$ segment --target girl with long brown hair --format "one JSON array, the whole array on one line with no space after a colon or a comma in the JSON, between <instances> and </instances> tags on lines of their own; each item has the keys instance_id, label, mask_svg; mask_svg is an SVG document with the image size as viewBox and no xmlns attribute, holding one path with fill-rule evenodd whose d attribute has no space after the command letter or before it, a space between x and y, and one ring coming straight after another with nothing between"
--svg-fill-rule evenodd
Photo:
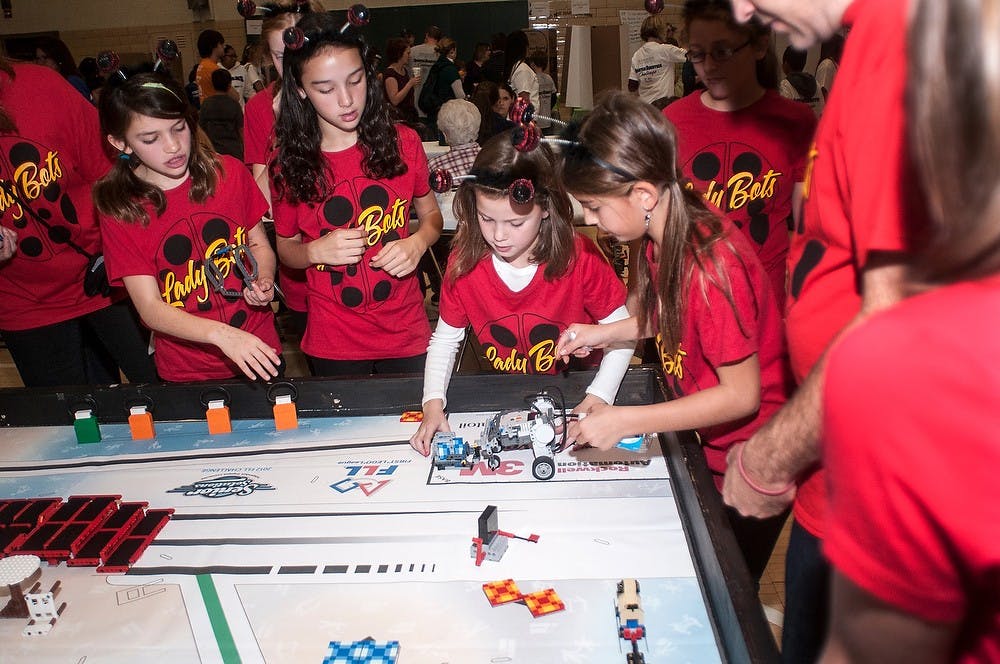
<instances>
[{"instance_id":1,"label":"girl with long brown hair","mask_svg":"<svg viewBox=\"0 0 1000 664\"><path fill-rule=\"evenodd\" d=\"M624 92L606 96L580 125L578 134L563 148L562 179L584 208L584 218L623 242L639 241L632 258L629 308L635 317L609 326L571 325L561 339L558 353L566 355L582 347L602 347L610 342L654 336L672 399L663 403L629 407L599 406L583 420L570 425L570 435L580 442L607 449L626 436L657 431L698 430L710 468L720 489L728 448L754 433L786 399L785 349L780 315L765 270L746 239L732 223L710 211L699 194L686 187L677 163L677 140L673 127L655 108ZM751 573L760 578L785 517L766 520L747 519L730 509L728 514Z\"/></svg>"}]
</instances>

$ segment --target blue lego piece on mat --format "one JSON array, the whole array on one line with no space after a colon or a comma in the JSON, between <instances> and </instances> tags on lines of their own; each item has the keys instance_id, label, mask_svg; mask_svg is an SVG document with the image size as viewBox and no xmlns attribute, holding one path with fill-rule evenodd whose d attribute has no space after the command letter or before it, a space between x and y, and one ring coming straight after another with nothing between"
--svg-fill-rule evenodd
<instances>
[{"instance_id":1,"label":"blue lego piece on mat","mask_svg":"<svg viewBox=\"0 0 1000 664\"><path fill-rule=\"evenodd\" d=\"M379 644L372 640L349 642L330 641L328 649L328 653L322 664L395 664L399 651L399 641L389 641L383 644Z\"/></svg>"}]
</instances>

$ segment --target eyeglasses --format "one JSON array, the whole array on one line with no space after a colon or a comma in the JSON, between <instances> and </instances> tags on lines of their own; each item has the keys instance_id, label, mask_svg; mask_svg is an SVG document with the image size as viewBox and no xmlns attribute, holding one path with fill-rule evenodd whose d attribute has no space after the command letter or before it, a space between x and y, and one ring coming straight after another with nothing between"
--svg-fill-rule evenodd
<instances>
[{"instance_id":1,"label":"eyeglasses","mask_svg":"<svg viewBox=\"0 0 1000 664\"><path fill-rule=\"evenodd\" d=\"M739 46L735 47L715 47L708 51L701 51L689 50L686 55L687 60L692 63L702 63L709 55L717 63L728 61L739 51L751 44L753 40L749 40Z\"/></svg>"}]
</instances>

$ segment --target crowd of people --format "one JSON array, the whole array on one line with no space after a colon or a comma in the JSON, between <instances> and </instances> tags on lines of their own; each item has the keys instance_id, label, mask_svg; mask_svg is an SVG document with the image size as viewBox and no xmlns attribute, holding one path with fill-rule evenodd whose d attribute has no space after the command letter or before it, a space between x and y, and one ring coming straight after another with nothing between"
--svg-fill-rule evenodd
<instances>
[{"instance_id":1,"label":"crowd of people","mask_svg":"<svg viewBox=\"0 0 1000 664\"><path fill-rule=\"evenodd\" d=\"M1000 545L989 534L999 503L986 492L997 451L989 393L1000 384L989 353L1000 348L989 321L999 302L1000 76L991 57L1000 45L1000 0L688 0L683 6L682 47L659 14L647 18L625 91L604 92L579 123L551 122L556 94L545 54L531 52L523 30L474 45L464 65L456 41L431 25L419 45L407 33L388 41L380 58L362 33L314 1L277 3L262 24L261 40L274 74L206 29L187 86L158 71L103 78L86 58L78 69L62 41L40 40L34 64L0 59L0 274L0 333L26 386L232 379L271 381L286 370L274 314L278 293L314 376L424 375L423 418L410 444L427 456L435 432L448 431L447 390L460 346L471 333L496 372L554 374L567 362L597 370L566 431L574 445L609 449L628 435L696 430L751 579L759 580L789 513L793 519L787 555L782 655L785 662L1000 662ZM650 339L670 400L620 408L614 398L639 340ZM594 242L575 231L571 195L580 204L584 221L631 248L629 283L624 284ZM418 273L428 251L443 265L436 328L431 330ZM540 133L561 135L521 150L513 139L527 103L538 112ZM444 219L431 181L444 178L452 185L442 200L458 226L449 247L440 242ZM421 142L442 137L452 150L429 164ZM773 32L789 36L779 86ZM815 76L804 73L806 50L824 44ZM677 95L689 74L698 86Z\"/></svg>"}]
</instances>

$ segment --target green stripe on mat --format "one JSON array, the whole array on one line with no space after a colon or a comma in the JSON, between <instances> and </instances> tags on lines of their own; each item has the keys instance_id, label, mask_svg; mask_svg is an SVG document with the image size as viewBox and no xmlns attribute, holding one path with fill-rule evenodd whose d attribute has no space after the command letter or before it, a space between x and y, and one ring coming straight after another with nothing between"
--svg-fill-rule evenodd
<instances>
[{"instance_id":1,"label":"green stripe on mat","mask_svg":"<svg viewBox=\"0 0 1000 664\"><path fill-rule=\"evenodd\" d=\"M240 664L241 660L239 656L229 627L224 615L216 589L210 575L197 575L197 580L224 664Z\"/></svg>"}]
</instances>

